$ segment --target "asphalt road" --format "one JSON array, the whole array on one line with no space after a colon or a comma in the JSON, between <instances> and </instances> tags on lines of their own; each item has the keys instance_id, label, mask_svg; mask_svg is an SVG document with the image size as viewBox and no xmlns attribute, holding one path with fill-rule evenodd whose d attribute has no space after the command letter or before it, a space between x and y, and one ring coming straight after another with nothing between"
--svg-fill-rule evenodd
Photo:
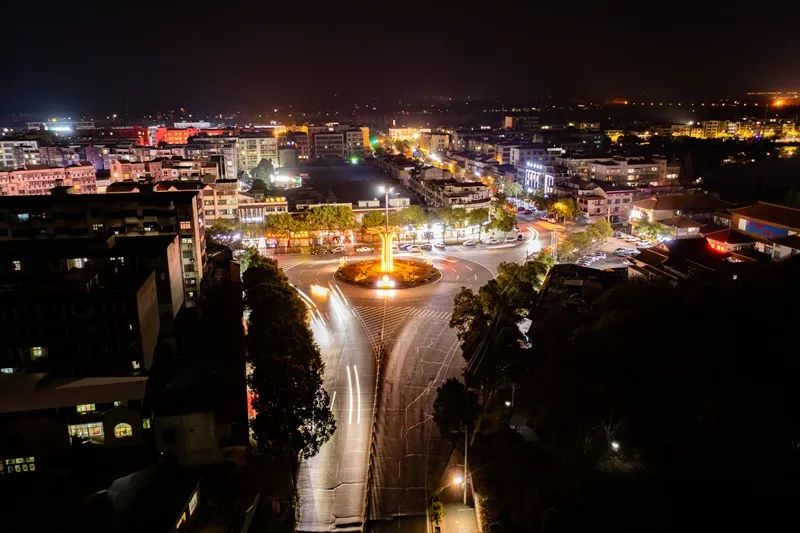
<instances>
[{"instance_id":1,"label":"asphalt road","mask_svg":"<svg viewBox=\"0 0 800 533\"><path fill-rule=\"evenodd\" d=\"M453 246L428 254L444 275L440 281L421 288L391 291L363 289L333 282L332 276L339 264L340 257L282 256L277 257L291 281L314 305L312 327L326 366L324 384L332 398L338 429L316 457L302 463L298 483L300 502L298 531L345 531L361 528L365 502L368 510L369 530L397 529L401 516L403 531L425 531L424 515L426 506L429 456L438 448L439 437L431 416L436 387L449 378L460 376L464 365L454 330L448 327L453 297L463 285L476 289L492 278L500 261L520 261L540 246L534 241L517 243L475 247ZM376 364L381 345L386 348L382 363L382 380L376 385ZM371 492L365 501L370 447L373 451ZM373 420L377 389L378 407Z\"/></svg>"}]
</instances>

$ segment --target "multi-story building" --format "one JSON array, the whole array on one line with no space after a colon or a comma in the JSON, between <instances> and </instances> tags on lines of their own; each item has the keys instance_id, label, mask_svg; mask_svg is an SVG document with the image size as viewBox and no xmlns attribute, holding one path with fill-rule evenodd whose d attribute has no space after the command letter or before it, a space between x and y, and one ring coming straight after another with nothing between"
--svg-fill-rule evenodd
<instances>
[{"instance_id":1,"label":"multi-story building","mask_svg":"<svg viewBox=\"0 0 800 533\"><path fill-rule=\"evenodd\" d=\"M34 140L14 140L2 139L0 142L0 167L2 167L14 169L29 165L37 165L41 164L38 142Z\"/></svg>"},{"instance_id":2,"label":"multi-story building","mask_svg":"<svg viewBox=\"0 0 800 533\"><path fill-rule=\"evenodd\" d=\"M628 185L664 184L668 182L668 162L666 158L658 157L651 158L635 157L627 158L623 157L603 158L581 157L564 157L562 162L571 172L585 180L602 181Z\"/></svg>"},{"instance_id":3,"label":"multi-story building","mask_svg":"<svg viewBox=\"0 0 800 533\"><path fill-rule=\"evenodd\" d=\"M547 145L540 143L529 143L527 144L514 145L510 147L508 163L517 167L524 166L527 161L549 162L550 152Z\"/></svg>"},{"instance_id":4,"label":"multi-story building","mask_svg":"<svg viewBox=\"0 0 800 533\"><path fill-rule=\"evenodd\" d=\"M19 169L6 172L0 172L0 195L5 196L36 195L48 195L55 186L75 186L75 192L88 193L93 193L97 191L95 170L91 164L83 163L65 167L49 167L41 165L34 165Z\"/></svg>"},{"instance_id":5,"label":"multi-story building","mask_svg":"<svg viewBox=\"0 0 800 533\"><path fill-rule=\"evenodd\" d=\"M39 149L40 160L41 164L53 167L63 167L81 162L80 156L74 147L56 146L40 146Z\"/></svg>"},{"instance_id":6,"label":"multi-story building","mask_svg":"<svg viewBox=\"0 0 800 533\"><path fill-rule=\"evenodd\" d=\"M163 143L168 144L187 144L190 137L197 135L201 131L197 128L169 128L161 126L155 129L151 144L156 145L156 146Z\"/></svg>"},{"instance_id":7,"label":"multi-story building","mask_svg":"<svg viewBox=\"0 0 800 533\"><path fill-rule=\"evenodd\" d=\"M110 175L112 183L125 180L137 180L145 177L148 171L144 162L133 162L121 159L114 159L110 161Z\"/></svg>"},{"instance_id":8,"label":"multi-story building","mask_svg":"<svg viewBox=\"0 0 800 533\"><path fill-rule=\"evenodd\" d=\"M365 144L365 138L364 133L361 128L352 128L344 132L346 148L346 158L355 157L361 158L365 156L369 147L368 140L368 133L367 136L367 141Z\"/></svg>"},{"instance_id":9,"label":"multi-story building","mask_svg":"<svg viewBox=\"0 0 800 533\"><path fill-rule=\"evenodd\" d=\"M182 275L186 305L192 307L196 304L205 262L204 222L201 196L197 190L176 190L184 184L192 185L188 182L178 182L162 192L154 190L154 185L119 183L111 185L107 194L71 194L57 189L53 194L10 198L0 197L0 241L26 239L53 239L61 237L107 237L113 235L178 235L180 240Z\"/></svg>"},{"instance_id":10,"label":"multi-story building","mask_svg":"<svg viewBox=\"0 0 800 533\"><path fill-rule=\"evenodd\" d=\"M289 131L285 136L282 144L294 148L297 153L298 160L308 160L310 157L310 151L309 136L306 132L298 131Z\"/></svg>"},{"instance_id":11,"label":"multi-story building","mask_svg":"<svg viewBox=\"0 0 800 533\"><path fill-rule=\"evenodd\" d=\"M256 168L261 160L270 160L276 167L278 163L278 139L272 135L270 131L260 131L258 132L244 132L240 134L237 140L238 162L238 171L249 173Z\"/></svg>"},{"instance_id":12,"label":"multi-story building","mask_svg":"<svg viewBox=\"0 0 800 533\"><path fill-rule=\"evenodd\" d=\"M419 139L420 135L420 131L419 128L407 127L390 127L389 130L389 137L392 141L415 140Z\"/></svg>"},{"instance_id":13,"label":"multi-story building","mask_svg":"<svg viewBox=\"0 0 800 533\"><path fill-rule=\"evenodd\" d=\"M208 186L203 188L202 193L204 219L207 227L211 226L217 221L236 222L238 214L238 180L234 179L226 180L219 179Z\"/></svg>"},{"instance_id":14,"label":"multi-story building","mask_svg":"<svg viewBox=\"0 0 800 533\"><path fill-rule=\"evenodd\" d=\"M55 120L56 119L50 121L36 122L28 122L26 126L28 130L50 131L57 133L64 133L68 134L76 131L91 130L95 129L95 123L92 121L85 121Z\"/></svg>"},{"instance_id":15,"label":"multi-story building","mask_svg":"<svg viewBox=\"0 0 800 533\"><path fill-rule=\"evenodd\" d=\"M577 204L584 218L589 222L593 222L601 218L605 218L612 222L627 220L633 204L635 189L627 187L618 187L608 183L596 184L585 184L581 183L581 187L577 189Z\"/></svg>"},{"instance_id":16,"label":"multi-story building","mask_svg":"<svg viewBox=\"0 0 800 533\"><path fill-rule=\"evenodd\" d=\"M421 150L427 154L438 155L446 154L450 146L450 135L444 132L428 131L420 133L419 144Z\"/></svg>"},{"instance_id":17,"label":"multi-story building","mask_svg":"<svg viewBox=\"0 0 800 533\"><path fill-rule=\"evenodd\" d=\"M649 222L657 222L676 217L686 217L697 221L708 222L712 220L715 211L728 207L730 204L710 194L679 194L675 195L656 196L634 202L629 215L631 220L645 220Z\"/></svg>"},{"instance_id":18,"label":"multi-story building","mask_svg":"<svg viewBox=\"0 0 800 533\"><path fill-rule=\"evenodd\" d=\"M559 165L550 164L536 160L527 160L524 165L516 166L516 180L527 192L545 196L553 194L555 186L568 178L567 168Z\"/></svg>"},{"instance_id":19,"label":"multi-story building","mask_svg":"<svg viewBox=\"0 0 800 533\"><path fill-rule=\"evenodd\" d=\"M439 207L448 207L463 208L469 210L480 208L488 208L491 204L491 192L489 187L482 182L472 181L460 181L449 178L449 172L430 167L432 173L426 173L424 169L412 175L409 181L409 187L423 197L428 205Z\"/></svg>"},{"instance_id":20,"label":"multi-story building","mask_svg":"<svg viewBox=\"0 0 800 533\"><path fill-rule=\"evenodd\" d=\"M260 199L248 194L243 193L239 193L238 198L238 218L242 224L263 224L268 216L276 214L288 212L288 204L285 197L268 197Z\"/></svg>"},{"instance_id":21,"label":"multi-story building","mask_svg":"<svg viewBox=\"0 0 800 533\"><path fill-rule=\"evenodd\" d=\"M346 154L346 147L345 134L341 132L326 131L313 134L313 141L314 145L313 154L314 158L345 158Z\"/></svg>"},{"instance_id":22,"label":"multi-story building","mask_svg":"<svg viewBox=\"0 0 800 533\"><path fill-rule=\"evenodd\" d=\"M208 160L214 156L221 156L223 161L221 178L226 179L237 179L239 171L239 156L237 146L238 139L234 137L214 136L194 136L186 147L186 157L190 159L204 159Z\"/></svg>"},{"instance_id":23,"label":"multi-story building","mask_svg":"<svg viewBox=\"0 0 800 533\"><path fill-rule=\"evenodd\" d=\"M513 116L504 116L503 121L503 128L518 131L534 131L539 129L539 116L519 116L515 115Z\"/></svg>"}]
</instances>

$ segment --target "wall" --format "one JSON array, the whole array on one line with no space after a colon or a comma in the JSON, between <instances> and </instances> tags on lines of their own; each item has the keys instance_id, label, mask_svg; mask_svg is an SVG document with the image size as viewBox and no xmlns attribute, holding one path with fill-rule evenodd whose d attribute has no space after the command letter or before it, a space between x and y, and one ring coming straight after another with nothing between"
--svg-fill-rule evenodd
<instances>
[{"instance_id":1,"label":"wall","mask_svg":"<svg viewBox=\"0 0 800 533\"><path fill-rule=\"evenodd\" d=\"M194 413L171 416L157 416L153 422L157 448L161 452L176 458L180 466L195 466L211 464L223 460L223 454L218 442L216 427L215 416L213 412L206 413Z\"/></svg>"},{"instance_id":2,"label":"wall","mask_svg":"<svg viewBox=\"0 0 800 533\"><path fill-rule=\"evenodd\" d=\"M149 370L153 361L153 356L158 339L160 324L158 305L155 280L155 273L152 271L137 292L136 296L142 354L145 369Z\"/></svg>"}]
</instances>

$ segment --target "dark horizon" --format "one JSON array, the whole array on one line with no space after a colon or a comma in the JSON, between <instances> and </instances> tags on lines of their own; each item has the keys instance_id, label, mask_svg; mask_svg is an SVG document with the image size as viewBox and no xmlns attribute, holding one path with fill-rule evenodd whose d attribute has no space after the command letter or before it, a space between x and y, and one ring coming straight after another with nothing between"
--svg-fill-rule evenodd
<instances>
[{"instance_id":1,"label":"dark horizon","mask_svg":"<svg viewBox=\"0 0 800 533\"><path fill-rule=\"evenodd\" d=\"M29 24L30 13L18 4L8 5L6 20L20 21L4 29L4 49L18 51L6 57L4 83L0 91L0 114L27 113L31 114L121 112L127 104L130 116L186 107L200 113L240 111L252 113L293 105L304 110L374 105L431 95L510 102L565 101L578 98L600 102L613 98L677 100L744 96L747 91L799 89L800 71L789 43L799 6L756 8L748 2L673 3L665 10L624 0L608 7L577 1L568 6L497 3L477 12L450 6L389 6L373 3L281 5L228 2L213 9L182 1L161 5L150 3L131 9L125 5L92 1L79 5L46 1Z\"/></svg>"}]
</instances>

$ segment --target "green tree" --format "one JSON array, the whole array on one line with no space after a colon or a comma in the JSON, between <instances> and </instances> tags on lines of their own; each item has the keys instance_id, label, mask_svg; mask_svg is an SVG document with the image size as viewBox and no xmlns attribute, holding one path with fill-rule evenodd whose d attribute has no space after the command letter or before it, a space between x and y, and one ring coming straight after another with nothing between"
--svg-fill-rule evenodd
<instances>
[{"instance_id":1,"label":"green tree","mask_svg":"<svg viewBox=\"0 0 800 533\"><path fill-rule=\"evenodd\" d=\"M268 195L269 189L265 181L258 179L253 180L250 188L249 193L254 195L263 197Z\"/></svg>"},{"instance_id":2,"label":"green tree","mask_svg":"<svg viewBox=\"0 0 800 533\"><path fill-rule=\"evenodd\" d=\"M502 232L508 232L512 230L516 224L516 215L506 206L504 205L495 209L494 216L491 225L492 228Z\"/></svg>"},{"instance_id":3,"label":"green tree","mask_svg":"<svg viewBox=\"0 0 800 533\"><path fill-rule=\"evenodd\" d=\"M454 229L458 228L463 222L465 220L466 212L460 208L444 207L436 210L435 216L439 220L443 227L443 236L446 232L448 227Z\"/></svg>"},{"instance_id":4,"label":"green tree","mask_svg":"<svg viewBox=\"0 0 800 533\"><path fill-rule=\"evenodd\" d=\"M666 237L669 237L673 235L673 229L658 222L650 222L642 219L641 221L637 222L634 228L636 234L647 240L654 241L658 241Z\"/></svg>"},{"instance_id":5,"label":"green tree","mask_svg":"<svg viewBox=\"0 0 800 533\"><path fill-rule=\"evenodd\" d=\"M613 228L606 218L602 218L595 222L592 226L603 241L605 241L613 235Z\"/></svg>"},{"instance_id":6,"label":"green tree","mask_svg":"<svg viewBox=\"0 0 800 533\"><path fill-rule=\"evenodd\" d=\"M474 209L467 212L467 223L471 225L477 225L479 230L478 235L478 240L480 241L483 228L485 223L489 221L489 208L477 208L479 209Z\"/></svg>"},{"instance_id":7,"label":"green tree","mask_svg":"<svg viewBox=\"0 0 800 533\"><path fill-rule=\"evenodd\" d=\"M355 218L351 206L333 205L321 205L307 210L305 214L305 222L309 230L322 231L326 231L330 234L336 234L355 227Z\"/></svg>"},{"instance_id":8,"label":"green tree","mask_svg":"<svg viewBox=\"0 0 800 533\"><path fill-rule=\"evenodd\" d=\"M580 214L580 210L575 199L571 197L564 197L566 198L561 198L551 204L550 209L564 220L573 220Z\"/></svg>"},{"instance_id":9,"label":"green tree","mask_svg":"<svg viewBox=\"0 0 800 533\"><path fill-rule=\"evenodd\" d=\"M382 211L372 211L365 214L362 218L362 226L366 228L380 227L385 225L386 220L385 217L385 213Z\"/></svg>"},{"instance_id":10,"label":"green tree","mask_svg":"<svg viewBox=\"0 0 800 533\"><path fill-rule=\"evenodd\" d=\"M273 175L275 171L274 166L271 160L262 158L252 172L253 179L261 181L266 184L271 183Z\"/></svg>"},{"instance_id":11,"label":"green tree","mask_svg":"<svg viewBox=\"0 0 800 533\"><path fill-rule=\"evenodd\" d=\"M431 522L435 526L440 526L445 517L445 508L444 506L438 497L434 497L430 503L428 509L428 515Z\"/></svg>"},{"instance_id":12,"label":"green tree","mask_svg":"<svg viewBox=\"0 0 800 533\"><path fill-rule=\"evenodd\" d=\"M474 392L470 391L457 378L450 378L437 388L437 396L434 403L433 417L442 436L451 438L460 433L466 428L471 432L478 416L478 399Z\"/></svg>"},{"instance_id":13,"label":"green tree","mask_svg":"<svg viewBox=\"0 0 800 533\"><path fill-rule=\"evenodd\" d=\"M261 255L256 247L251 246L244 249L239 257L239 261L242 272L246 272L251 267L265 267L266 258Z\"/></svg>"},{"instance_id":14,"label":"green tree","mask_svg":"<svg viewBox=\"0 0 800 533\"><path fill-rule=\"evenodd\" d=\"M419 226L426 223L428 220L427 212L420 206L416 205L412 205L395 212L390 215L390 224L394 225L403 226L409 225L414 226Z\"/></svg>"},{"instance_id":15,"label":"green tree","mask_svg":"<svg viewBox=\"0 0 800 533\"><path fill-rule=\"evenodd\" d=\"M252 369L248 381L253 392L252 404L257 414L251 424L259 449L268 452L285 452L291 457L309 457L315 455L335 430L335 420L329 406L330 400L322 385L323 364L320 353L307 324L307 308L274 260L264 259L250 265L244 274L245 302L250 311L247 340L247 360Z\"/></svg>"}]
</instances>

